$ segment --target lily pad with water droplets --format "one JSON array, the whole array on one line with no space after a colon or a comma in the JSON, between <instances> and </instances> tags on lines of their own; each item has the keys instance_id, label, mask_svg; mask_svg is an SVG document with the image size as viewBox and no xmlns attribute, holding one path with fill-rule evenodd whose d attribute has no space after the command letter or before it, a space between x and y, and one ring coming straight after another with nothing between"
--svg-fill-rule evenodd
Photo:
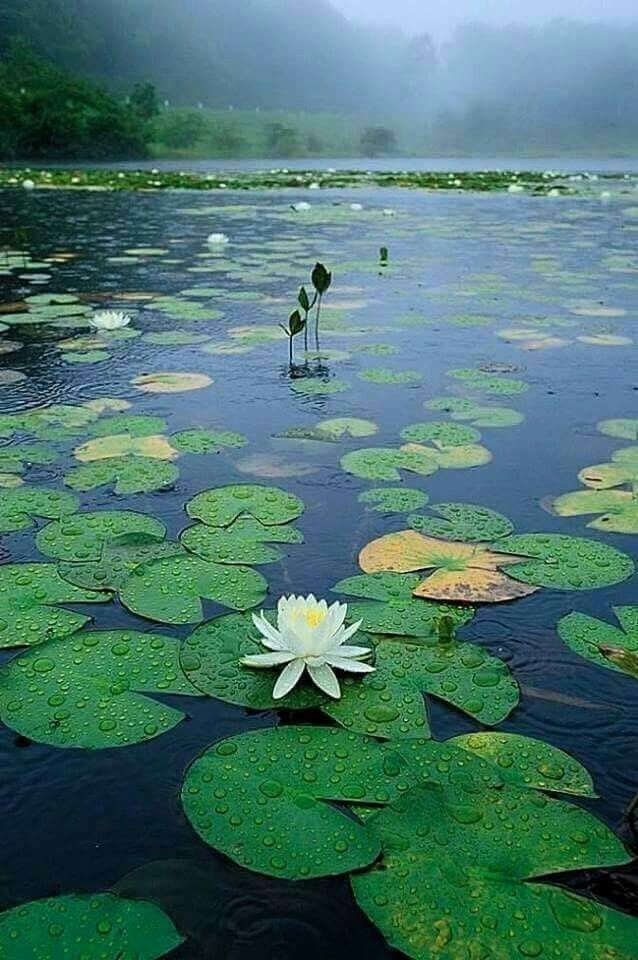
<instances>
[{"instance_id":1,"label":"lily pad with water droplets","mask_svg":"<svg viewBox=\"0 0 638 960\"><path fill-rule=\"evenodd\" d=\"M201 493L187 503L186 509L189 516L209 526L218 527L227 527L240 517L251 517L267 526L287 523L298 518L304 512L304 504L299 498L278 488L254 484L240 484L215 488Z\"/></svg>"},{"instance_id":2,"label":"lily pad with water droplets","mask_svg":"<svg viewBox=\"0 0 638 960\"><path fill-rule=\"evenodd\" d=\"M408 442L421 444L431 442L439 449L450 446L460 446L477 443L481 438L480 432L471 427L445 421L433 421L414 424L404 428L401 432L401 437Z\"/></svg>"},{"instance_id":3,"label":"lily pad with water droplets","mask_svg":"<svg viewBox=\"0 0 638 960\"><path fill-rule=\"evenodd\" d=\"M523 414L518 411L508 407L494 406L483 406L472 401L454 397L443 397L434 399L425 403L426 408L436 411L449 413L454 420L471 422L475 427L494 427L498 428L518 425L525 419Z\"/></svg>"},{"instance_id":4,"label":"lily pad with water droplets","mask_svg":"<svg viewBox=\"0 0 638 960\"><path fill-rule=\"evenodd\" d=\"M70 583L89 590L118 592L122 586L136 567L158 558L185 554L181 544L168 541L158 541L143 534L136 536L131 535L125 544L104 546L99 560L78 562L68 561L59 561L57 567L59 574Z\"/></svg>"},{"instance_id":5,"label":"lily pad with water droplets","mask_svg":"<svg viewBox=\"0 0 638 960\"><path fill-rule=\"evenodd\" d=\"M501 514L488 508L462 503L442 503L431 505L428 509L439 517L414 514L408 517L408 522L413 529L431 536L456 541L467 541L471 542L492 541L511 534L514 528L510 520Z\"/></svg>"},{"instance_id":6,"label":"lily pad with water droplets","mask_svg":"<svg viewBox=\"0 0 638 960\"><path fill-rule=\"evenodd\" d=\"M248 869L276 877L301 880L344 873L366 867L378 857L382 846L365 825L344 813L333 804L386 803L406 784L400 763L375 741L334 728L288 726L243 734L213 745L189 767L181 792L186 816L203 841Z\"/></svg>"},{"instance_id":7,"label":"lily pad with water droplets","mask_svg":"<svg viewBox=\"0 0 638 960\"><path fill-rule=\"evenodd\" d=\"M247 567L211 563L193 555L180 555L151 561L135 568L120 590L120 601L132 612L149 619L164 623L183 624L198 622L204 618L202 598L236 610L247 610L262 602L267 592L267 581L257 572Z\"/></svg>"},{"instance_id":8,"label":"lily pad with water droplets","mask_svg":"<svg viewBox=\"0 0 638 960\"><path fill-rule=\"evenodd\" d=\"M177 638L126 630L84 632L52 640L10 661L0 672L0 717L7 726L32 740L54 746L99 749L131 745L152 739L171 729L184 719L183 713L148 696L154 694L173 694L200 695L183 673L179 663L179 642Z\"/></svg>"},{"instance_id":9,"label":"lily pad with water droplets","mask_svg":"<svg viewBox=\"0 0 638 960\"><path fill-rule=\"evenodd\" d=\"M26 467L32 465L48 465L54 463L58 458L58 452L52 447L45 443L13 443L0 447L0 468L3 472L18 473L23 472Z\"/></svg>"},{"instance_id":10,"label":"lily pad with water droplets","mask_svg":"<svg viewBox=\"0 0 638 960\"><path fill-rule=\"evenodd\" d=\"M199 524L188 528L181 533L180 540L186 549L205 560L225 564L242 564L255 565L272 563L282 559L284 553L268 544L275 543L298 544L303 543L303 536L296 528L286 525L264 525L250 516L237 520L227 528L217 528Z\"/></svg>"},{"instance_id":11,"label":"lily pad with water droplets","mask_svg":"<svg viewBox=\"0 0 638 960\"><path fill-rule=\"evenodd\" d=\"M170 919L158 906L149 902L126 899L111 893L73 894L28 902L0 913L0 956L5 960L67 960L74 955L90 958L102 957L117 960L158 960L174 950L184 941Z\"/></svg>"},{"instance_id":12,"label":"lily pad with water droplets","mask_svg":"<svg viewBox=\"0 0 638 960\"><path fill-rule=\"evenodd\" d=\"M241 659L246 656L263 653L264 649L260 641L260 635L254 626L250 615L242 613L222 616L200 625L186 640L182 648L181 665L187 677L202 692L226 702L258 710L293 709L305 709L318 706L327 699L317 688L303 679L285 698L275 701L271 696L277 675L275 670L257 670L242 666Z\"/></svg>"},{"instance_id":13,"label":"lily pad with water droplets","mask_svg":"<svg viewBox=\"0 0 638 960\"><path fill-rule=\"evenodd\" d=\"M219 451L225 448L240 448L246 445L247 439L242 435L234 432L222 430L208 430L192 429L172 435L171 441L177 450L183 453L201 455Z\"/></svg>"},{"instance_id":14,"label":"lily pad with water droplets","mask_svg":"<svg viewBox=\"0 0 638 960\"><path fill-rule=\"evenodd\" d=\"M393 488L377 488L363 492L358 498L359 502L366 504L366 510L384 513L407 513L411 511L420 509L428 503L429 497L421 490L405 487L395 487Z\"/></svg>"},{"instance_id":15,"label":"lily pad with water droplets","mask_svg":"<svg viewBox=\"0 0 638 960\"><path fill-rule=\"evenodd\" d=\"M37 549L46 556L59 560L66 560L75 562L100 560L106 545L125 545L130 539L145 535L149 540L164 541L166 529L163 523L152 517L129 511L99 511L101 512L78 513L68 517L64 517L47 525L40 530L36 538Z\"/></svg>"},{"instance_id":16,"label":"lily pad with water droplets","mask_svg":"<svg viewBox=\"0 0 638 960\"><path fill-rule=\"evenodd\" d=\"M127 434L133 437L146 437L161 434L166 430L166 421L160 417L138 414L131 414L124 413L99 420L89 427L89 433L95 437L108 437L116 435Z\"/></svg>"},{"instance_id":17,"label":"lily pad with water droplets","mask_svg":"<svg viewBox=\"0 0 638 960\"><path fill-rule=\"evenodd\" d=\"M397 481L401 480L401 470L423 476L428 476L436 472L439 466L432 452L423 447L416 449L374 447L360 449L346 454L341 460L342 469L346 472L363 479Z\"/></svg>"},{"instance_id":18,"label":"lily pad with water droplets","mask_svg":"<svg viewBox=\"0 0 638 960\"><path fill-rule=\"evenodd\" d=\"M533 791L509 786L504 789L482 789L478 784L461 781L450 787L418 786L366 821L383 845L383 858L377 867L351 878L357 902L393 947L415 960L453 960L472 955L504 960L550 956L556 960L590 960L595 956L631 960L638 933L637 920L559 888L530 881L556 872L625 863L629 859L625 848L609 829L586 811L562 801L550 799Z\"/></svg>"},{"instance_id":19,"label":"lily pad with water droplets","mask_svg":"<svg viewBox=\"0 0 638 960\"><path fill-rule=\"evenodd\" d=\"M487 448L479 444L469 444L445 446L439 445L428 446L415 443L408 443L401 448L402 452L417 455L426 455L435 459L439 467L446 469L466 469L485 465L492 460L492 455Z\"/></svg>"},{"instance_id":20,"label":"lily pad with water droplets","mask_svg":"<svg viewBox=\"0 0 638 960\"><path fill-rule=\"evenodd\" d=\"M456 369L448 371L448 375L460 381L469 388L489 395L500 396L512 396L524 393L529 389L529 384L519 379L494 376L479 370L469 369Z\"/></svg>"},{"instance_id":21,"label":"lily pad with water droplets","mask_svg":"<svg viewBox=\"0 0 638 960\"><path fill-rule=\"evenodd\" d=\"M530 558L508 566L508 575L518 580L539 587L570 590L587 590L609 586L626 580L635 572L632 558L615 548L593 540L557 534L536 533L508 537L494 544L492 549Z\"/></svg>"},{"instance_id":22,"label":"lily pad with water droplets","mask_svg":"<svg viewBox=\"0 0 638 960\"><path fill-rule=\"evenodd\" d=\"M591 776L581 764L568 754L552 745L533 738L516 734L489 731L463 735L445 742L468 751L497 767L500 776L505 783L528 788L588 797L596 797Z\"/></svg>"},{"instance_id":23,"label":"lily pad with water droplets","mask_svg":"<svg viewBox=\"0 0 638 960\"><path fill-rule=\"evenodd\" d=\"M306 377L291 381L290 386L297 393L309 396L316 396L336 394L348 390L348 384L337 380L324 380Z\"/></svg>"},{"instance_id":24,"label":"lily pad with water droplets","mask_svg":"<svg viewBox=\"0 0 638 960\"><path fill-rule=\"evenodd\" d=\"M435 570L412 591L414 596L438 600L472 603L492 603L513 600L535 592L537 587L524 586L501 571L500 567L518 563L521 557L507 553L494 553L482 544L452 542L425 536L413 530L404 530L378 538L365 546L359 554L359 566L367 573L387 572L406 573L427 569Z\"/></svg>"},{"instance_id":25,"label":"lily pad with water droplets","mask_svg":"<svg viewBox=\"0 0 638 960\"><path fill-rule=\"evenodd\" d=\"M98 603L108 601L110 596L82 589L69 583L60 576L54 564L38 563L21 563L0 565L0 648L36 645L55 637L66 636L82 628L89 621L87 616L58 607L60 603Z\"/></svg>"},{"instance_id":26,"label":"lily pad with water droplets","mask_svg":"<svg viewBox=\"0 0 638 960\"><path fill-rule=\"evenodd\" d=\"M635 669L632 665L638 653L638 606L613 606L612 610L620 626L615 625L579 612L574 612L562 618L558 624L558 633L565 644L576 653L602 667L636 676Z\"/></svg>"},{"instance_id":27,"label":"lily pad with water droplets","mask_svg":"<svg viewBox=\"0 0 638 960\"><path fill-rule=\"evenodd\" d=\"M460 643L452 639L441 641L435 636L408 641L405 637L379 638L375 648L375 672L360 678L344 678L341 699L324 704L322 710L349 730L394 740L406 737L428 737L430 730L424 695L431 695L453 706L484 725L494 725L503 721L519 702L519 688L506 664L476 645ZM364 617L363 629L370 629L365 614L365 604L355 604L350 611L350 617Z\"/></svg>"},{"instance_id":28,"label":"lily pad with water droplets","mask_svg":"<svg viewBox=\"0 0 638 960\"><path fill-rule=\"evenodd\" d=\"M631 491L590 489L566 494L555 499L551 505L551 510L559 516L577 516L602 514L587 524L588 527L605 532L632 534L638 533L638 499Z\"/></svg>"},{"instance_id":29,"label":"lily pad with water droplets","mask_svg":"<svg viewBox=\"0 0 638 960\"><path fill-rule=\"evenodd\" d=\"M422 380L422 375L417 371L408 370L404 371L400 371L384 368L370 368L362 371L358 374L359 378L367 382L378 384L407 384L416 383Z\"/></svg>"},{"instance_id":30,"label":"lily pad with water droplets","mask_svg":"<svg viewBox=\"0 0 638 960\"><path fill-rule=\"evenodd\" d=\"M33 517L52 519L57 519L63 516L75 513L79 506L79 501L74 495L52 489L29 486L5 491L0 498L0 534L29 528L34 525Z\"/></svg>"},{"instance_id":31,"label":"lily pad with water droplets","mask_svg":"<svg viewBox=\"0 0 638 960\"><path fill-rule=\"evenodd\" d=\"M113 487L115 494L122 495L156 491L172 487L179 477L179 469L173 464L148 458L134 456L118 458L83 464L73 468L64 476L64 483L73 489L84 492L104 486Z\"/></svg>"}]
</instances>

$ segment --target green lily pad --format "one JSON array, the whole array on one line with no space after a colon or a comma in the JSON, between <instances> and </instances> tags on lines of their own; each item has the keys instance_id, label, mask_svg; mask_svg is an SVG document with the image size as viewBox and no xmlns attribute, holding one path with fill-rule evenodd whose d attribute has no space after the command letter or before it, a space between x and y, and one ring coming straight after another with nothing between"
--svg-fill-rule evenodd
<instances>
[{"instance_id":1,"label":"green lily pad","mask_svg":"<svg viewBox=\"0 0 638 960\"><path fill-rule=\"evenodd\" d=\"M451 446L460 446L477 443L481 438L480 432L471 427L461 425L457 423L432 421L410 425L401 431L401 437L408 442L423 443L432 442L439 448Z\"/></svg>"},{"instance_id":2,"label":"green lily pad","mask_svg":"<svg viewBox=\"0 0 638 960\"><path fill-rule=\"evenodd\" d=\"M171 952L183 942L172 922L158 906L149 902L125 899L109 892L84 895L73 894L24 903L0 914L0 956L5 960L68 960L75 955L90 958L157 960Z\"/></svg>"},{"instance_id":3,"label":"green lily pad","mask_svg":"<svg viewBox=\"0 0 638 960\"><path fill-rule=\"evenodd\" d=\"M147 458L134 456L111 459L83 464L73 468L64 476L64 483L73 489L83 492L105 486L112 486L116 494L121 495L162 490L173 486L179 477L179 470L173 463Z\"/></svg>"},{"instance_id":4,"label":"green lily pad","mask_svg":"<svg viewBox=\"0 0 638 960\"><path fill-rule=\"evenodd\" d=\"M240 434L231 431L217 430L212 431L192 429L175 434L171 438L172 443L179 452L199 455L214 452L218 452L225 447L240 448L246 445L247 439Z\"/></svg>"},{"instance_id":5,"label":"green lily pad","mask_svg":"<svg viewBox=\"0 0 638 960\"><path fill-rule=\"evenodd\" d=\"M12 660L0 670L0 717L7 726L30 739L58 747L74 747L98 749L130 745L152 739L171 729L184 719L184 713L148 697L144 694L173 694L200 695L182 672L179 663L179 639L170 637L124 630L87 632L53 640Z\"/></svg>"},{"instance_id":6,"label":"green lily pad","mask_svg":"<svg viewBox=\"0 0 638 960\"><path fill-rule=\"evenodd\" d=\"M176 346L198 344L208 341L211 337L207 334L198 334L177 330L157 332L151 332L144 334L142 339L147 342L157 345L166 346Z\"/></svg>"},{"instance_id":7,"label":"green lily pad","mask_svg":"<svg viewBox=\"0 0 638 960\"><path fill-rule=\"evenodd\" d=\"M626 554L612 547L590 539L572 537L564 535L535 533L508 537L495 543L492 548L498 552L505 552L530 558L525 562L508 565L507 574L514 579L536 586L572 590L588 590L612 585L628 579L635 571L633 560Z\"/></svg>"},{"instance_id":8,"label":"green lily pad","mask_svg":"<svg viewBox=\"0 0 638 960\"><path fill-rule=\"evenodd\" d=\"M467 421L478 427L506 427L518 425L524 421L524 415L518 411L508 407L494 406L483 406L473 401L454 397L441 397L426 402L425 407L434 411L450 413L452 420Z\"/></svg>"},{"instance_id":9,"label":"green lily pad","mask_svg":"<svg viewBox=\"0 0 638 960\"><path fill-rule=\"evenodd\" d=\"M591 776L582 765L567 753L543 741L516 734L490 731L463 735L445 742L467 750L496 766L503 781L511 785L587 797L596 797Z\"/></svg>"},{"instance_id":10,"label":"green lily pad","mask_svg":"<svg viewBox=\"0 0 638 960\"><path fill-rule=\"evenodd\" d=\"M166 530L164 524L152 517L129 511L101 511L103 512L80 513L54 521L40 530L36 538L37 549L46 556L59 560L78 561L100 561L105 545L125 545L129 538L144 535L155 541L161 541L165 538Z\"/></svg>"},{"instance_id":11,"label":"green lily pad","mask_svg":"<svg viewBox=\"0 0 638 960\"><path fill-rule=\"evenodd\" d=\"M223 741L209 748L189 769L182 790L183 809L195 830L205 842L248 869L280 878L303 879L339 874L365 867L376 859L382 846L365 825L343 813L334 803L387 803L402 782L401 767L377 742L334 728L288 726L243 734Z\"/></svg>"},{"instance_id":12,"label":"green lily pad","mask_svg":"<svg viewBox=\"0 0 638 960\"><path fill-rule=\"evenodd\" d=\"M638 418L619 418L600 421L597 425L597 429L602 433L609 436L622 439L638 441Z\"/></svg>"},{"instance_id":13,"label":"green lily pad","mask_svg":"<svg viewBox=\"0 0 638 960\"><path fill-rule=\"evenodd\" d=\"M183 645L181 660L182 669L191 682L204 693L226 702L257 710L280 709L305 709L318 706L327 699L315 686L302 680L284 699L276 701L271 697L277 673L272 670L257 670L242 666L241 659L245 656L263 653L264 649L249 614L230 614L209 621L196 628Z\"/></svg>"},{"instance_id":14,"label":"green lily pad","mask_svg":"<svg viewBox=\"0 0 638 960\"><path fill-rule=\"evenodd\" d=\"M34 465L48 465L54 463L58 458L58 452L52 447L44 443L27 443L13 443L0 448L0 468L4 472L22 472L25 466ZM16 469L11 469L12 464Z\"/></svg>"},{"instance_id":15,"label":"green lily pad","mask_svg":"<svg viewBox=\"0 0 638 960\"><path fill-rule=\"evenodd\" d=\"M461 781L452 788L418 786L366 822L383 843L383 858L378 867L351 877L356 900L390 945L415 960L455 960L470 956L509 960L546 955L559 960L589 960L596 955L631 959L638 931L637 920L558 888L528 881L554 872L627 862L627 852L611 831L584 810L522 788L485 789Z\"/></svg>"},{"instance_id":16,"label":"green lily pad","mask_svg":"<svg viewBox=\"0 0 638 960\"><path fill-rule=\"evenodd\" d=\"M358 377L367 382L378 384L408 384L418 382L422 380L422 375L417 371L408 370L406 371L398 371L385 368L370 368L359 372Z\"/></svg>"},{"instance_id":17,"label":"green lily pad","mask_svg":"<svg viewBox=\"0 0 638 960\"><path fill-rule=\"evenodd\" d=\"M189 516L202 522L209 526L220 527L227 527L240 517L251 517L265 525L277 525L287 523L298 518L304 512L304 504L299 498L278 488L252 484L241 484L215 488L201 493L187 503L186 509Z\"/></svg>"},{"instance_id":18,"label":"green lily pad","mask_svg":"<svg viewBox=\"0 0 638 960\"><path fill-rule=\"evenodd\" d=\"M341 458L342 469L346 472L363 479L397 481L401 480L400 470L424 476L428 476L436 472L439 465L430 451L425 449L408 451L398 448L371 447L352 451Z\"/></svg>"},{"instance_id":19,"label":"green lily pad","mask_svg":"<svg viewBox=\"0 0 638 960\"><path fill-rule=\"evenodd\" d=\"M54 564L18 563L0 566L0 648L35 645L54 637L66 636L82 628L90 620L87 616L56 607L61 603L96 603L108 601L110 596L80 589L61 578Z\"/></svg>"},{"instance_id":20,"label":"green lily pad","mask_svg":"<svg viewBox=\"0 0 638 960\"><path fill-rule=\"evenodd\" d=\"M63 354L63 359L65 363L72 364L95 364L110 359L111 355L107 351L99 350L87 350L82 352L66 351Z\"/></svg>"},{"instance_id":21,"label":"green lily pad","mask_svg":"<svg viewBox=\"0 0 638 960\"><path fill-rule=\"evenodd\" d=\"M60 561L57 566L60 576L72 584L86 589L100 591L119 591L135 568L156 558L184 555L184 550L180 544L168 541L159 541L142 534L138 536L130 535L125 545L104 545L100 560L78 562Z\"/></svg>"},{"instance_id":22,"label":"green lily pad","mask_svg":"<svg viewBox=\"0 0 638 960\"><path fill-rule=\"evenodd\" d=\"M367 505L368 510L385 513L407 513L411 511L420 509L428 503L429 498L425 493L417 489L400 487L392 488L377 488L363 492L358 496L358 501Z\"/></svg>"},{"instance_id":23,"label":"green lily pad","mask_svg":"<svg viewBox=\"0 0 638 960\"><path fill-rule=\"evenodd\" d=\"M34 525L33 517L52 519L56 519L76 512L79 506L79 500L71 494L50 489L29 486L25 486L4 491L0 499L0 534L29 528Z\"/></svg>"},{"instance_id":24,"label":"green lily pad","mask_svg":"<svg viewBox=\"0 0 638 960\"><path fill-rule=\"evenodd\" d=\"M349 730L389 739L430 736L430 731L423 695L430 694L450 704L485 725L494 725L503 721L518 704L519 688L505 663L476 645L459 643L453 640L440 641L436 638L413 640L383 638L377 643L375 653L375 672L360 678L344 678L342 698L323 705L322 710ZM365 614L366 604L354 604L349 612L351 618L363 616L363 630L371 629Z\"/></svg>"},{"instance_id":25,"label":"green lily pad","mask_svg":"<svg viewBox=\"0 0 638 960\"><path fill-rule=\"evenodd\" d=\"M201 597L236 610L245 610L262 603L268 588L265 579L258 573L250 568L212 563L191 555L178 555L149 562L135 568L120 590L120 600L132 612L144 617L164 623L184 624L202 621L204 616Z\"/></svg>"},{"instance_id":26,"label":"green lily pad","mask_svg":"<svg viewBox=\"0 0 638 960\"><path fill-rule=\"evenodd\" d=\"M462 382L471 389L491 395L498 396L512 396L524 393L529 389L529 385L524 381L514 378L499 377L473 369L457 369L448 371L448 375Z\"/></svg>"},{"instance_id":27,"label":"green lily pad","mask_svg":"<svg viewBox=\"0 0 638 960\"><path fill-rule=\"evenodd\" d=\"M146 437L161 434L166 430L167 425L165 420L160 417L138 414L123 414L99 420L89 428L89 433L95 437L106 437L123 434L128 434L133 437Z\"/></svg>"},{"instance_id":28,"label":"green lily pad","mask_svg":"<svg viewBox=\"0 0 638 960\"><path fill-rule=\"evenodd\" d=\"M627 673L632 676L636 675L631 666L631 659L638 654L638 606L613 606L612 610L620 627L579 612L574 612L562 618L558 624L558 633L563 642L576 653L598 665L615 671ZM630 668L626 668L624 654L630 657Z\"/></svg>"},{"instance_id":29,"label":"green lily pad","mask_svg":"<svg viewBox=\"0 0 638 960\"><path fill-rule=\"evenodd\" d=\"M348 384L337 380L324 380L306 377L291 381L290 386L295 392L303 395L312 396L329 395L343 392L348 389Z\"/></svg>"},{"instance_id":30,"label":"green lily pad","mask_svg":"<svg viewBox=\"0 0 638 960\"><path fill-rule=\"evenodd\" d=\"M589 528L610 532L630 534L638 533L638 500L632 492L626 491L598 489L591 489L562 495L552 502L552 509L558 516L579 516L599 513L603 514L587 524Z\"/></svg>"},{"instance_id":31,"label":"green lily pad","mask_svg":"<svg viewBox=\"0 0 638 960\"><path fill-rule=\"evenodd\" d=\"M225 564L244 564L255 565L271 563L282 559L283 554L277 549L267 545L271 543L303 544L303 535L292 526L280 525L265 526L251 517L237 519L231 526L224 528L209 527L203 524L198 524L183 531L180 536L180 541L186 549L207 561Z\"/></svg>"},{"instance_id":32,"label":"green lily pad","mask_svg":"<svg viewBox=\"0 0 638 960\"><path fill-rule=\"evenodd\" d=\"M324 436L328 437L333 440L362 437L374 435L378 432L378 427L374 422L364 419L343 417L345 418L334 418L321 421L317 424L316 430Z\"/></svg>"},{"instance_id":33,"label":"green lily pad","mask_svg":"<svg viewBox=\"0 0 638 960\"><path fill-rule=\"evenodd\" d=\"M476 542L495 540L510 534L514 528L510 520L497 512L487 508L463 503L439 503L427 508L440 516L436 517L414 514L408 517L408 522L413 529L431 536L457 541Z\"/></svg>"}]
</instances>

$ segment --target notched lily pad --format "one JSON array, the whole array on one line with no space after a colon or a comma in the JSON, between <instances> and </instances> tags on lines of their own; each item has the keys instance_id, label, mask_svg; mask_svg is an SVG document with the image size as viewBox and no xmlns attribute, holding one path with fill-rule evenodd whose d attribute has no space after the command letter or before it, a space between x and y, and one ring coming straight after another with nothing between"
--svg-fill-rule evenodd
<instances>
[{"instance_id":1,"label":"notched lily pad","mask_svg":"<svg viewBox=\"0 0 638 960\"><path fill-rule=\"evenodd\" d=\"M268 544L274 543L303 544L303 535L292 526L280 525L264 525L251 517L237 519L230 527L220 528L198 524L187 529L180 534L180 541L186 549L205 560L225 564L246 564L255 565L272 563L282 559L284 553Z\"/></svg>"},{"instance_id":2,"label":"notched lily pad","mask_svg":"<svg viewBox=\"0 0 638 960\"><path fill-rule=\"evenodd\" d=\"M530 558L508 566L508 575L518 580L539 587L572 590L588 590L612 585L628 579L635 571L633 560L626 554L612 547L590 539L572 537L565 535L535 533L508 537L494 544L492 549Z\"/></svg>"},{"instance_id":3,"label":"notched lily pad","mask_svg":"<svg viewBox=\"0 0 638 960\"><path fill-rule=\"evenodd\" d=\"M363 492L358 498L359 502L366 504L366 510L384 513L407 513L411 511L420 509L428 503L429 497L421 490L405 487L395 487L393 488L377 488Z\"/></svg>"},{"instance_id":4,"label":"notched lily pad","mask_svg":"<svg viewBox=\"0 0 638 960\"><path fill-rule=\"evenodd\" d=\"M240 517L251 517L265 525L277 525L287 523L298 518L304 512L304 504L299 498L278 488L252 484L237 484L211 489L196 496L185 506L189 516L213 527L227 527Z\"/></svg>"},{"instance_id":5,"label":"notched lily pad","mask_svg":"<svg viewBox=\"0 0 638 960\"><path fill-rule=\"evenodd\" d=\"M55 746L97 749L130 745L152 739L171 729L184 718L185 714L145 695L155 693L199 695L179 667L179 639L161 635L122 630L101 632L86 632L53 640L12 660L0 670L0 716L6 725L30 739Z\"/></svg>"},{"instance_id":6,"label":"notched lily pad","mask_svg":"<svg viewBox=\"0 0 638 960\"><path fill-rule=\"evenodd\" d=\"M394 448L373 447L353 451L345 455L341 460L342 469L346 472L363 479L397 481L401 480L401 470L422 476L428 476L436 472L439 465L432 453L424 448L413 450Z\"/></svg>"},{"instance_id":7,"label":"notched lily pad","mask_svg":"<svg viewBox=\"0 0 638 960\"><path fill-rule=\"evenodd\" d=\"M129 538L144 535L150 540L161 541L165 538L166 530L164 524L152 517L129 511L102 511L87 513L78 513L68 517L64 517L47 525L40 530L36 538L37 549L46 556L59 560L80 561L96 561L101 559L104 548L108 545L124 545Z\"/></svg>"},{"instance_id":8,"label":"notched lily pad","mask_svg":"<svg viewBox=\"0 0 638 960\"><path fill-rule=\"evenodd\" d=\"M340 874L367 866L380 854L381 845L364 824L346 814L333 804L369 803L379 805L388 802L404 782L400 763L375 741L334 728L288 726L239 735L210 747L188 770L181 794L186 816L203 841L246 868L279 878L302 879Z\"/></svg>"},{"instance_id":9,"label":"notched lily pad","mask_svg":"<svg viewBox=\"0 0 638 960\"><path fill-rule=\"evenodd\" d=\"M175 448L182 453L201 455L220 451L225 448L241 448L248 442L246 438L240 434L234 432L221 430L206 430L192 429L172 435L171 441Z\"/></svg>"},{"instance_id":10,"label":"notched lily pad","mask_svg":"<svg viewBox=\"0 0 638 960\"><path fill-rule=\"evenodd\" d=\"M28 528L34 525L33 517L52 519L56 519L76 512L79 506L79 501L73 494L57 491L53 489L26 486L7 490L0 496L0 533L7 533Z\"/></svg>"},{"instance_id":11,"label":"notched lily pad","mask_svg":"<svg viewBox=\"0 0 638 960\"><path fill-rule=\"evenodd\" d=\"M133 494L167 489L173 486L179 478L179 469L174 464L154 459L134 456L110 459L93 463L85 463L71 469L64 477L64 483L73 489L83 492L106 486L113 487L115 493L119 495Z\"/></svg>"},{"instance_id":12,"label":"notched lily pad","mask_svg":"<svg viewBox=\"0 0 638 960\"><path fill-rule=\"evenodd\" d=\"M600 666L638 678L635 668L635 660L638 655L638 606L614 606L612 610L620 626L615 625L579 612L574 612L562 618L558 624L558 635L568 647L581 656Z\"/></svg>"},{"instance_id":13,"label":"notched lily pad","mask_svg":"<svg viewBox=\"0 0 638 960\"><path fill-rule=\"evenodd\" d=\"M432 505L428 509L439 516L414 515L408 516L408 522L413 529L431 536L455 541L484 542L495 540L513 533L514 526L509 519L493 510L471 504L457 503L441 503Z\"/></svg>"}]
</instances>

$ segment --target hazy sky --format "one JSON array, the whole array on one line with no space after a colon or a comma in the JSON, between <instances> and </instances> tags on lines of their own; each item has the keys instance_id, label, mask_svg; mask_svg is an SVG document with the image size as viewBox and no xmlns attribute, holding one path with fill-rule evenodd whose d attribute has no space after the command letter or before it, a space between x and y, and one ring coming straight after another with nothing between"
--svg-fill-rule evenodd
<instances>
[{"instance_id":1,"label":"hazy sky","mask_svg":"<svg viewBox=\"0 0 638 960\"><path fill-rule=\"evenodd\" d=\"M469 20L480 20L492 23L520 22L537 23L560 16L582 19L638 19L635 0L535 0L531 3L520 0L455 0L443 4L426 0L333 0L334 5L349 16L377 23L387 23L403 27L406 31L427 30L438 38L446 38L457 23Z\"/></svg>"}]
</instances>

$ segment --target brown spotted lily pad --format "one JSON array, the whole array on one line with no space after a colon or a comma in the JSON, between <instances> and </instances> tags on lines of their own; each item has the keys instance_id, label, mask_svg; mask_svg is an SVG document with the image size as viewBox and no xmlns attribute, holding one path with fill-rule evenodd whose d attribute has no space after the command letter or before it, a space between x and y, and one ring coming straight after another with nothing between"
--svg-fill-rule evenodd
<instances>
[{"instance_id":1,"label":"brown spotted lily pad","mask_svg":"<svg viewBox=\"0 0 638 960\"><path fill-rule=\"evenodd\" d=\"M472 543L450 542L423 535L413 530L405 530L384 536L367 544L359 554L359 565L365 573L391 572L406 573L430 569L435 571L412 591L414 596L430 599L474 603L490 603L508 601L534 593L539 588L516 582L500 570L502 566L520 562L522 558L514 555L493 553L484 545Z\"/></svg>"}]
</instances>

